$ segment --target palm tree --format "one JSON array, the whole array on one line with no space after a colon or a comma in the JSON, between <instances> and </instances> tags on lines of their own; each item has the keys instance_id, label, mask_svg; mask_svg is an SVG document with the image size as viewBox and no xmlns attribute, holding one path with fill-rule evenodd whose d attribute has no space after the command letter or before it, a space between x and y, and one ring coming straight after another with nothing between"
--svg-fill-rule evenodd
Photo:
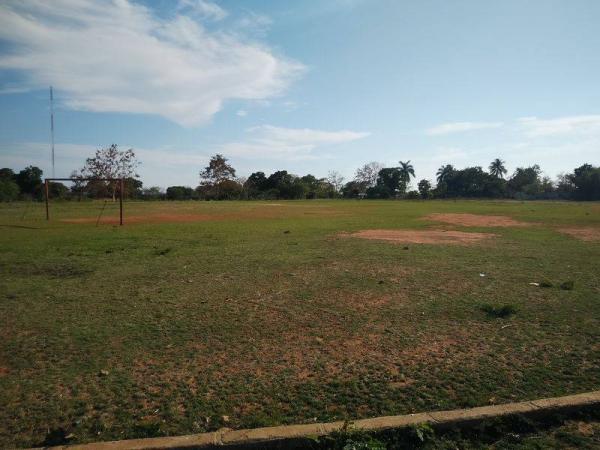
<instances>
[{"instance_id":1,"label":"palm tree","mask_svg":"<svg viewBox=\"0 0 600 450\"><path fill-rule=\"evenodd\" d=\"M505 176L503 175L507 173L507 170L504 165L504 161L498 158L497 158L489 165L490 174L497 177L502 178Z\"/></svg>"},{"instance_id":2,"label":"palm tree","mask_svg":"<svg viewBox=\"0 0 600 450\"><path fill-rule=\"evenodd\" d=\"M401 176L401 180L407 185L410 181L411 176L415 177L414 167L410 164L410 160L409 160L405 162L399 161L400 166L399 168Z\"/></svg>"},{"instance_id":3,"label":"palm tree","mask_svg":"<svg viewBox=\"0 0 600 450\"><path fill-rule=\"evenodd\" d=\"M453 165L449 164L440 167L436 173L437 179L438 184L446 181L451 173L455 170L454 169Z\"/></svg>"}]
</instances>

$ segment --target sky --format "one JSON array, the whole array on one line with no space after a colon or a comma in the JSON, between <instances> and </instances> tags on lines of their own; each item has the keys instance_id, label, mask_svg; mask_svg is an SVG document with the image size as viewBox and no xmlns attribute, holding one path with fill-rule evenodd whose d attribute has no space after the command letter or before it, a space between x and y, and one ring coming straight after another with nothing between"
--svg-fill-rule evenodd
<instances>
[{"instance_id":1,"label":"sky","mask_svg":"<svg viewBox=\"0 0 600 450\"><path fill-rule=\"evenodd\" d=\"M198 185L198 174L216 152L224 154L242 177L256 171L286 170L294 174L324 177L334 169L350 181L357 167L374 160L395 167L399 160L413 162L417 179L435 180L435 171L445 163L459 168L476 165L486 168L494 158L504 159L509 170L538 163L545 174L552 177L585 163L600 164L600 0L453 0L306 0L290 1L268 0L1 0L0 5L0 166L18 170L31 164L41 167L47 177L51 175L50 150L49 85L54 87L56 177L68 176L99 148L115 143L122 149L134 148L141 163L139 173L145 186Z\"/></svg>"}]
</instances>

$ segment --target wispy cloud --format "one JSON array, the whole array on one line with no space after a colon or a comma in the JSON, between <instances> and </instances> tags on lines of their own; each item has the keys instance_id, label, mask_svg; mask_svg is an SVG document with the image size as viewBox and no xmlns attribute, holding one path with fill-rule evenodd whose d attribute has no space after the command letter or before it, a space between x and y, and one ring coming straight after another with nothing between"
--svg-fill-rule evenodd
<instances>
[{"instance_id":1,"label":"wispy cloud","mask_svg":"<svg viewBox=\"0 0 600 450\"><path fill-rule=\"evenodd\" d=\"M239 19L235 23L236 28L242 31L256 35L260 36L264 36L272 24L271 18L263 14L258 14L254 12L250 11L246 11L246 13Z\"/></svg>"},{"instance_id":2,"label":"wispy cloud","mask_svg":"<svg viewBox=\"0 0 600 450\"><path fill-rule=\"evenodd\" d=\"M25 2L18 0L7 0L0 4L0 40L8 44L8 50L0 58L0 69L11 69L22 75L19 89L55 87L66 106L76 109L101 112L122 112L156 114L185 126L193 126L205 123L222 108L223 103L229 99L264 100L281 94L306 69L302 64L278 55L265 45L250 41L234 30L223 29L207 30L201 20L219 21L227 12L212 2L197 0L182 0L176 10L175 15L167 19L158 17L152 10L140 4L125 0L107 2L99 0L33 0ZM13 84L4 88L16 89Z\"/></svg>"},{"instance_id":3,"label":"wispy cloud","mask_svg":"<svg viewBox=\"0 0 600 450\"><path fill-rule=\"evenodd\" d=\"M333 145L355 141L367 137L371 133L346 130L336 131L328 131L309 129L284 128L268 125L247 129L248 137L245 141L225 143L216 150L229 156L264 158L292 161L311 159L319 157L313 150Z\"/></svg>"},{"instance_id":4,"label":"wispy cloud","mask_svg":"<svg viewBox=\"0 0 600 450\"><path fill-rule=\"evenodd\" d=\"M536 117L527 117L517 120L520 126L527 136L532 137L555 136L578 135L600 135L600 115L580 115L576 116L569 116L551 119L540 119Z\"/></svg>"},{"instance_id":5,"label":"wispy cloud","mask_svg":"<svg viewBox=\"0 0 600 450\"><path fill-rule=\"evenodd\" d=\"M197 15L202 18L205 18L217 21L224 19L228 14L225 10L215 3L204 0L179 0L176 10L190 12Z\"/></svg>"},{"instance_id":6,"label":"wispy cloud","mask_svg":"<svg viewBox=\"0 0 600 450\"><path fill-rule=\"evenodd\" d=\"M501 128L504 124L501 122L452 122L435 126L426 130L427 135L442 135L454 133L467 132L479 130Z\"/></svg>"}]
</instances>

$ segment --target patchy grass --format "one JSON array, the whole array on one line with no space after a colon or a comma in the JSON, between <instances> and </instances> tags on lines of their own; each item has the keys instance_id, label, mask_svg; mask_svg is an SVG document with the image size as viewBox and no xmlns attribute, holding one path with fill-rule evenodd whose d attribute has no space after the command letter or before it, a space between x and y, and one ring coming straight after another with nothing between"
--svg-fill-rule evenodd
<instances>
[{"instance_id":1,"label":"patchy grass","mask_svg":"<svg viewBox=\"0 0 600 450\"><path fill-rule=\"evenodd\" d=\"M121 227L94 223L102 205L94 203L53 203L53 222L45 223L43 205L0 204L0 447L28 446L62 438L70 443L209 431L224 426L232 428L346 419L473 406L573 393L600 388L600 282L597 271L600 260L600 243L579 241L557 229L600 227L598 203L466 201L305 201L297 202L189 202L125 203L125 217L154 217ZM456 226L456 231L494 233L496 238L467 246L410 243L410 247L339 236L361 230L383 229L436 230L440 225L425 218L432 213L503 216L532 225L525 227ZM519 312L507 320L487 320L478 309L481 304L514 306ZM574 280L577 289L532 289L530 283L537 280ZM202 217L202 221L155 221L156 217ZM118 210L109 204L103 217L116 217ZM63 222L88 217L90 223Z\"/></svg>"}]
</instances>

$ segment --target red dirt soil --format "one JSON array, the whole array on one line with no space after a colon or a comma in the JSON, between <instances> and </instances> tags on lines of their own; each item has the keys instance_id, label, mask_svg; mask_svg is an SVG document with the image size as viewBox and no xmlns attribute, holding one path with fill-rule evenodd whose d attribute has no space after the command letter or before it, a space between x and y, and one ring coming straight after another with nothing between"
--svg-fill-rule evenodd
<instances>
[{"instance_id":1,"label":"red dirt soil","mask_svg":"<svg viewBox=\"0 0 600 450\"><path fill-rule=\"evenodd\" d=\"M396 243L440 244L467 245L473 244L497 236L490 233L471 233L456 231L450 231L434 230L428 231L406 230L365 230L348 234L346 236L375 240L381 240Z\"/></svg>"},{"instance_id":2,"label":"red dirt soil","mask_svg":"<svg viewBox=\"0 0 600 450\"><path fill-rule=\"evenodd\" d=\"M600 241L600 228L560 228L559 231L581 240L586 241Z\"/></svg>"},{"instance_id":3,"label":"red dirt soil","mask_svg":"<svg viewBox=\"0 0 600 450\"><path fill-rule=\"evenodd\" d=\"M530 226L530 223L522 222L518 221L506 216L489 215L463 214L457 214L449 213L445 214L441 213L434 213L425 217L426 219L449 224L470 227L505 227Z\"/></svg>"}]
</instances>

